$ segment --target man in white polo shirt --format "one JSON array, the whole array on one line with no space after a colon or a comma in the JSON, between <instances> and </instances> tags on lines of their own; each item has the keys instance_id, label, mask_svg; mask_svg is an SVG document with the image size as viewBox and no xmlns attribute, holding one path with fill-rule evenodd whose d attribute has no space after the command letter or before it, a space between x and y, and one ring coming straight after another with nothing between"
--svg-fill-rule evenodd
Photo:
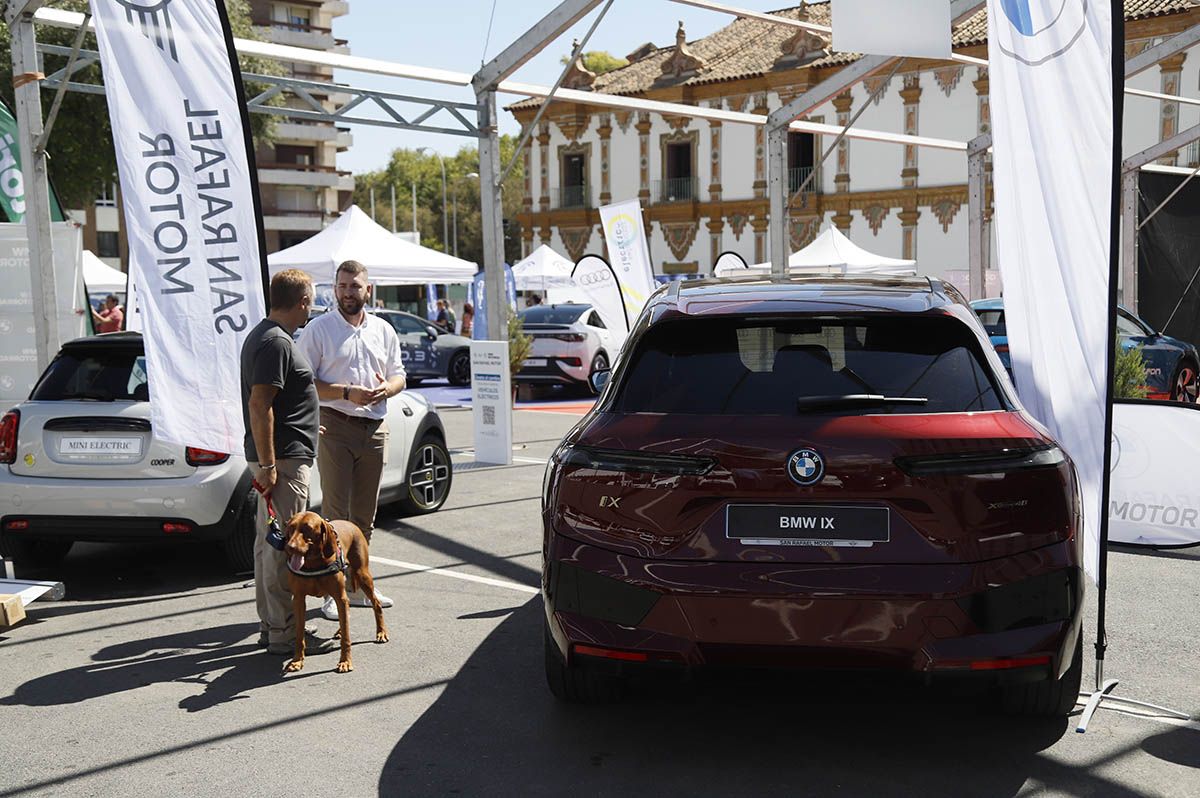
<instances>
[{"instance_id":1,"label":"man in white polo shirt","mask_svg":"<svg viewBox=\"0 0 1200 798\"><path fill-rule=\"evenodd\" d=\"M319 439L317 461L320 475L323 514L328 518L352 521L370 540L377 509L381 477L387 454L386 400L405 389L405 377L398 335L387 321L364 311L368 298L367 270L360 262L349 260L340 264L335 275L336 309L309 321L297 343L315 371L323 431ZM321 610L327 618L337 619L336 605L330 597ZM352 606L372 606L367 596L351 595ZM393 601L376 592L382 606L392 606Z\"/></svg>"}]
</instances>

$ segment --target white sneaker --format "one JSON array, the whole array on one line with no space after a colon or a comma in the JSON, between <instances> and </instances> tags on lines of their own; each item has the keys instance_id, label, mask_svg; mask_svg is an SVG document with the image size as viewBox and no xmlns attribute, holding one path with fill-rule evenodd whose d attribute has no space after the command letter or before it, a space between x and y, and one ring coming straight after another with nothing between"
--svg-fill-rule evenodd
<instances>
[{"instance_id":1,"label":"white sneaker","mask_svg":"<svg viewBox=\"0 0 1200 798\"><path fill-rule=\"evenodd\" d=\"M360 592L349 594L350 605L357 607L373 607L371 600L364 594ZM386 608L394 606L393 600L376 591L375 596L379 601L381 608Z\"/></svg>"},{"instance_id":2,"label":"white sneaker","mask_svg":"<svg viewBox=\"0 0 1200 798\"><path fill-rule=\"evenodd\" d=\"M327 619L336 621L339 620L338 609L336 603L332 597L326 597L322 606L321 611L322 615Z\"/></svg>"}]
</instances>

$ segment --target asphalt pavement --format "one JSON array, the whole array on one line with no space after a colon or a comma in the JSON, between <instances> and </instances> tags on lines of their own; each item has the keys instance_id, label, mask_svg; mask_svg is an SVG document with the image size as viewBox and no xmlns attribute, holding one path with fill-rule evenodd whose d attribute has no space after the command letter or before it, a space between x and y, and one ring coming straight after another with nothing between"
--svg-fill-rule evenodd
<instances>
[{"instance_id":1,"label":"asphalt pavement","mask_svg":"<svg viewBox=\"0 0 1200 798\"><path fill-rule=\"evenodd\" d=\"M0 795L115 796L619 795L960 796L1200 796L1200 724L1102 711L1086 735L1075 734L1074 724L1021 721L994 715L976 697L872 678L818 679L801 675L712 677L688 685L645 687L614 707L570 707L557 704L545 688L542 671L538 506L544 459L580 416L569 403L515 413L516 464L509 468L473 467L469 409L443 410L457 469L449 502L439 513L415 519L383 512L370 551L378 588L397 602L386 614L392 642L376 645L371 611L353 609L354 672L333 673L337 654L312 656L301 673L282 675L283 659L257 649L253 593L246 576L231 576L214 546L79 545L53 574L67 584L66 601L30 604L28 621L0 633ZM1200 714L1200 587L1200 552L1153 553L1125 550L1112 552L1107 675L1123 680L1118 693ZM310 614L325 637L336 629L309 600ZM1094 629L1094 589L1087 623Z\"/></svg>"}]
</instances>

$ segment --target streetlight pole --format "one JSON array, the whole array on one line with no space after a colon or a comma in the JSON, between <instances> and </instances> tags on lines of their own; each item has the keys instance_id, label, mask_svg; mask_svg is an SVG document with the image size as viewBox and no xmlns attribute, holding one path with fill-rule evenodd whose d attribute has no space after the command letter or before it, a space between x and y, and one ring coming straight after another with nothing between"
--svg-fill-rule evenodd
<instances>
[{"instance_id":1,"label":"streetlight pole","mask_svg":"<svg viewBox=\"0 0 1200 798\"><path fill-rule=\"evenodd\" d=\"M447 186L446 173L444 159L440 153L431 150L427 147L422 147L417 150L420 153L433 152L438 158L441 167L443 196L443 247L449 248L449 242L448 217L446 213L447 205Z\"/></svg>"}]
</instances>

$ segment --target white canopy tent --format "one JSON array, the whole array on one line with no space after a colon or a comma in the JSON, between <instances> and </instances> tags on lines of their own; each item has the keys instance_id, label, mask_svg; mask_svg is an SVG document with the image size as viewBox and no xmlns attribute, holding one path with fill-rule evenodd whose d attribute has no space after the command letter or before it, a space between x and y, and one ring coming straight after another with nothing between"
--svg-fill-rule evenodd
<instances>
[{"instance_id":1,"label":"white canopy tent","mask_svg":"<svg viewBox=\"0 0 1200 798\"><path fill-rule=\"evenodd\" d=\"M91 251L84 249L82 253L82 271L84 283L89 292L125 292L127 283L127 275L105 263Z\"/></svg>"},{"instance_id":2,"label":"white canopy tent","mask_svg":"<svg viewBox=\"0 0 1200 798\"><path fill-rule=\"evenodd\" d=\"M798 274L821 274L911 276L916 274L915 260L892 258L872 253L854 244L834 226L830 226L806 247L792 254L788 259L789 271ZM730 258L722 258L714 270L714 276L723 277L742 275L769 275L772 266L768 263L745 267L739 266Z\"/></svg>"},{"instance_id":3,"label":"white canopy tent","mask_svg":"<svg viewBox=\"0 0 1200 798\"><path fill-rule=\"evenodd\" d=\"M570 277L575 264L569 259L561 255L548 246L543 244L527 257L514 265L512 269L518 291L546 291L550 289L575 287L575 281Z\"/></svg>"},{"instance_id":4,"label":"white canopy tent","mask_svg":"<svg viewBox=\"0 0 1200 798\"><path fill-rule=\"evenodd\" d=\"M460 283L470 283L478 270L476 264L421 246L404 241L374 221L355 204L321 232L301 243L267 256L271 275L290 268L299 269L309 274L316 283L332 283L337 266L347 260L355 260L367 267L370 282L380 285L410 285Z\"/></svg>"}]
</instances>

